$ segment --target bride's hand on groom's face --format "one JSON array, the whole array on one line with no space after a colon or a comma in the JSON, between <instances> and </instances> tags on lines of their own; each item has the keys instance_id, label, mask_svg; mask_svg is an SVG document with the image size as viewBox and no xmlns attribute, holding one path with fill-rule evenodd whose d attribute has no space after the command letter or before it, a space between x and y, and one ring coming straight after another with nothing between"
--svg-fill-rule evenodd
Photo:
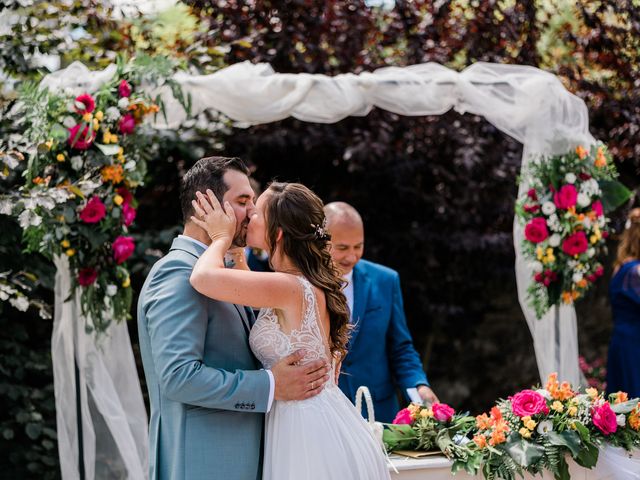
<instances>
[{"instance_id":1,"label":"bride's hand on groom's face","mask_svg":"<svg viewBox=\"0 0 640 480\"><path fill-rule=\"evenodd\" d=\"M276 400L303 400L317 395L328 380L330 367L322 360L318 360L301 366L297 364L304 356L304 351L298 350L273 366L271 370L275 381L275 391L274 395Z\"/></svg>"},{"instance_id":2,"label":"bride's hand on groom's face","mask_svg":"<svg viewBox=\"0 0 640 480\"><path fill-rule=\"evenodd\" d=\"M231 243L235 233L236 219L233 209L229 202L225 202L224 210L211 190L207 189L206 196L200 192L196 192L197 199L192 201L195 215L190 218L194 223L206 231L212 241L222 240Z\"/></svg>"}]
</instances>

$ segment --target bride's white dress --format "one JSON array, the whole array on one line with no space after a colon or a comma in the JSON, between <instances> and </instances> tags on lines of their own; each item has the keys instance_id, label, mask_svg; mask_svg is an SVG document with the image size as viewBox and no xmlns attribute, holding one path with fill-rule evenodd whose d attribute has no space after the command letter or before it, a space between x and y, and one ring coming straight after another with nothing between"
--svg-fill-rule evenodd
<instances>
[{"instance_id":1,"label":"bride's white dress","mask_svg":"<svg viewBox=\"0 0 640 480\"><path fill-rule=\"evenodd\" d=\"M275 401L266 417L266 423L263 480L304 480L308 479L337 480L373 480L390 478L381 445L373 438L364 419L335 383L332 369L329 380L318 396L302 401ZM304 278L299 277L303 290L303 318L299 329L286 334L281 330L274 309L262 309L250 333L250 345L254 353L266 368L270 368L282 358L301 348L307 351L303 363L330 357L320 322L314 290L310 282Z\"/></svg>"}]
</instances>

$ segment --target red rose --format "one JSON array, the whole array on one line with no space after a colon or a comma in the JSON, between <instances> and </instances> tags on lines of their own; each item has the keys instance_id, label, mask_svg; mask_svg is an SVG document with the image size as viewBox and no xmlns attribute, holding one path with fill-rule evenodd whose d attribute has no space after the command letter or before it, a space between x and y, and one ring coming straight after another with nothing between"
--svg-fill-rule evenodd
<instances>
[{"instance_id":1,"label":"red rose","mask_svg":"<svg viewBox=\"0 0 640 480\"><path fill-rule=\"evenodd\" d=\"M93 112L95 109L95 102L91 95L87 94L83 94L75 98L75 102L76 112L82 115Z\"/></svg>"},{"instance_id":2,"label":"red rose","mask_svg":"<svg viewBox=\"0 0 640 480\"><path fill-rule=\"evenodd\" d=\"M604 267L601 265L599 265L596 269L594 273L596 276L597 277L601 277L604 273Z\"/></svg>"},{"instance_id":3,"label":"red rose","mask_svg":"<svg viewBox=\"0 0 640 480\"><path fill-rule=\"evenodd\" d=\"M534 279L535 281L540 283L543 282L544 278L544 276L541 272L534 274Z\"/></svg>"},{"instance_id":4,"label":"red rose","mask_svg":"<svg viewBox=\"0 0 640 480\"><path fill-rule=\"evenodd\" d=\"M583 231L578 231L565 239L562 244L562 249L566 254L571 256L580 254L586 251L588 247L588 241L586 236Z\"/></svg>"},{"instance_id":5,"label":"red rose","mask_svg":"<svg viewBox=\"0 0 640 480\"><path fill-rule=\"evenodd\" d=\"M577 197L577 192L576 188L572 185L565 185L560 188L560 190L554 194L554 202L557 208L562 209L567 209L576 205Z\"/></svg>"},{"instance_id":6,"label":"red rose","mask_svg":"<svg viewBox=\"0 0 640 480\"><path fill-rule=\"evenodd\" d=\"M606 239L609 237L609 232L607 231L602 231L602 236L605 240Z\"/></svg>"},{"instance_id":7,"label":"red rose","mask_svg":"<svg viewBox=\"0 0 640 480\"><path fill-rule=\"evenodd\" d=\"M119 124L119 131L123 134L130 134L134 132L135 128L135 118L130 114L126 114L120 119Z\"/></svg>"},{"instance_id":8,"label":"red rose","mask_svg":"<svg viewBox=\"0 0 640 480\"><path fill-rule=\"evenodd\" d=\"M585 181L590 179L592 177L589 174L585 173L579 173L578 176L581 180Z\"/></svg>"},{"instance_id":9,"label":"red rose","mask_svg":"<svg viewBox=\"0 0 640 480\"><path fill-rule=\"evenodd\" d=\"M86 223L98 223L105 217L106 213L106 208L102 201L97 196L93 196L82 210L79 215L80 219Z\"/></svg>"},{"instance_id":10,"label":"red rose","mask_svg":"<svg viewBox=\"0 0 640 480\"><path fill-rule=\"evenodd\" d=\"M133 238L128 236L120 236L115 239L112 245L112 249L114 258L117 264L121 264L127 260L133 253L135 248L135 244Z\"/></svg>"},{"instance_id":11,"label":"red rose","mask_svg":"<svg viewBox=\"0 0 640 480\"><path fill-rule=\"evenodd\" d=\"M80 150L86 150L90 148L96 136L96 132L94 131L90 134L89 126L85 125L81 132L82 124L78 124L68 129L69 133L68 142L71 147Z\"/></svg>"},{"instance_id":12,"label":"red rose","mask_svg":"<svg viewBox=\"0 0 640 480\"><path fill-rule=\"evenodd\" d=\"M525 227L524 233L527 240L533 243L539 243L545 240L548 236L548 232L545 219L541 217L536 217L529 222Z\"/></svg>"},{"instance_id":13,"label":"red rose","mask_svg":"<svg viewBox=\"0 0 640 480\"><path fill-rule=\"evenodd\" d=\"M603 206L600 200L596 200L592 205L592 209L596 214L598 217L603 215L604 213Z\"/></svg>"},{"instance_id":14,"label":"red rose","mask_svg":"<svg viewBox=\"0 0 640 480\"><path fill-rule=\"evenodd\" d=\"M120 83L118 88L118 92L121 98L122 97L129 97L131 94L132 90L130 85L127 81L123 79Z\"/></svg>"},{"instance_id":15,"label":"red rose","mask_svg":"<svg viewBox=\"0 0 640 480\"><path fill-rule=\"evenodd\" d=\"M591 413L593 424L605 435L609 435L616 432L617 428L616 414L612 411L610 403L606 402L600 406L593 408Z\"/></svg>"},{"instance_id":16,"label":"red rose","mask_svg":"<svg viewBox=\"0 0 640 480\"><path fill-rule=\"evenodd\" d=\"M125 187L121 187L116 190L117 194L121 196L123 199L123 203L126 204L131 204L133 200L133 196L130 191L126 188Z\"/></svg>"},{"instance_id":17,"label":"red rose","mask_svg":"<svg viewBox=\"0 0 640 480\"><path fill-rule=\"evenodd\" d=\"M135 219L136 215L136 210L127 203L124 203L122 208L123 212L123 219L124 223L127 227L131 225Z\"/></svg>"},{"instance_id":18,"label":"red rose","mask_svg":"<svg viewBox=\"0 0 640 480\"><path fill-rule=\"evenodd\" d=\"M549 411L544 397L535 391L531 390L524 390L509 398L511 401L512 412L520 417L532 416L541 413L548 413Z\"/></svg>"},{"instance_id":19,"label":"red rose","mask_svg":"<svg viewBox=\"0 0 640 480\"><path fill-rule=\"evenodd\" d=\"M90 285L94 283L98 276L98 272L93 268L89 267L87 268L83 268L79 270L78 275L78 282L81 286L85 287Z\"/></svg>"},{"instance_id":20,"label":"red rose","mask_svg":"<svg viewBox=\"0 0 640 480\"><path fill-rule=\"evenodd\" d=\"M455 412L453 408L446 404L440 403L435 403L432 405L432 409L434 416L434 418L439 421L445 423L451 420Z\"/></svg>"},{"instance_id":21,"label":"red rose","mask_svg":"<svg viewBox=\"0 0 640 480\"><path fill-rule=\"evenodd\" d=\"M538 199L536 192L534 188L532 188L527 192L527 196L532 200L535 201L539 200Z\"/></svg>"},{"instance_id":22,"label":"red rose","mask_svg":"<svg viewBox=\"0 0 640 480\"><path fill-rule=\"evenodd\" d=\"M524 205L523 208L526 213L536 213L540 208L540 206L538 205Z\"/></svg>"}]
</instances>

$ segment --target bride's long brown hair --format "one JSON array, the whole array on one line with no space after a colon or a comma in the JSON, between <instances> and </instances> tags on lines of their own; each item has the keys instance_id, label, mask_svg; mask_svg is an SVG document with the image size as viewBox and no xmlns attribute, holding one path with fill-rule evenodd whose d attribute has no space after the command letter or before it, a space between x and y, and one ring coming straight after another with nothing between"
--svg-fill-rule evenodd
<instances>
[{"instance_id":1,"label":"bride's long brown hair","mask_svg":"<svg viewBox=\"0 0 640 480\"><path fill-rule=\"evenodd\" d=\"M350 330L348 305L342 289L344 282L332 259L327 246L331 236L325 231L325 216L321 199L307 187L298 183L286 183L274 182L268 188L269 195L265 211L267 242L271 259L276 252L276 241L279 229L282 229L281 252L289 257L293 263L310 282L325 293L326 305L330 320L330 351L335 358L344 358Z\"/></svg>"},{"instance_id":2,"label":"bride's long brown hair","mask_svg":"<svg viewBox=\"0 0 640 480\"><path fill-rule=\"evenodd\" d=\"M628 223L625 229L620 236L620 242L617 251L617 257L614 266L617 268L621 266L624 262L630 259L640 259L640 208L634 208L629 213L627 219Z\"/></svg>"}]
</instances>

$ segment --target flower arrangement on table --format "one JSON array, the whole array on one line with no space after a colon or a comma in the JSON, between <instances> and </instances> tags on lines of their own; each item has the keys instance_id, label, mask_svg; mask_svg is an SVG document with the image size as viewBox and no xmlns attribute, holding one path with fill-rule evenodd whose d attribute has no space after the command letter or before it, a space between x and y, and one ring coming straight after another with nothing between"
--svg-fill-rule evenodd
<instances>
[{"instance_id":1,"label":"flower arrangement on table","mask_svg":"<svg viewBox=\"0 0 640 480\"><path fill-rule=\"evenodd\" d=\"M482 455L465 447L468 440L466 434L473 426L475 422L474 418L465 414L456 413L453 408L446 404L436 403L428 407L413 403L406 408L398 412L392 424L384 424L383 442L387 451L417 450L428 451L439 450L453 461L452 472L464 469L471 473L477 472Z\"/></svg>"},{"instance_id":2,"label":"flower arrangement on table","mask_svg":"<svg viewBox=\"0 0 640 480\"><path fill-rule=\"evenodd\" d=\"M505 400L499 400L489 413L477 416L473 439L474 449L482 454L482 471L486 479L500 478L506 480L512 480L526 472L534 474L547 470L551 471L558 480L570 479L566 458L569 454L579 466L591 468L597 464L599 448L605 443L630 450L640 447L640 403L638 399L629 400L624 392L613 394L606 398L593 387L580 394L574 391L568 382L559 383L556 374L551 374L544 388L524 390Z\"/></svg>"},{"instance_id":3,"label":"flower arrangement on table","mask_svg":"<svg viewBox=\"0 0 640 480\"><path fill-rule=\"evenodd\" d=\"M534 275L527 293L539 319L554 305L571 304L581 297L604 272L604 268L597 258L605 246L605 241L609 234L607 213L626 201L630 193L624 186L615 180L618 175L609 153L604 145L594 145L588 150L581 146L569 153L532 161L521 178L530 189L516 202L516 215L524 226L523 254L530 261Z\"/></svg>"},{"instance_id":4,"label":"flower arrangement on table","mask_svg":"<svg viewBox=\"0 0 640 480\"><path fill-rule=\"evenodd\" d=\"M81 307L89 322L87 330L105 331L112 319L119 321L128 318L132 294L126 261L134 253L135 243L128 231L136 217L135 188L142 184L146 171L146 162L152 150L152 136L139 134L145 118L160 112L159 99L153 99L140 88L140 84L154 67L147 58L126 64L119 58L117 72L95 92L74 95L68 90L59 94L29 83L22 88L18 106L23 119L24 143L33 146L24 174L25 182L18 193L0 200L0 213L14 215L23 229L23 237L28 251L43 253L46 257L65 256L69 259L73 293L80 288ZM15 151L12 156L21 158Z\"/></svg>"}]
</instances>

